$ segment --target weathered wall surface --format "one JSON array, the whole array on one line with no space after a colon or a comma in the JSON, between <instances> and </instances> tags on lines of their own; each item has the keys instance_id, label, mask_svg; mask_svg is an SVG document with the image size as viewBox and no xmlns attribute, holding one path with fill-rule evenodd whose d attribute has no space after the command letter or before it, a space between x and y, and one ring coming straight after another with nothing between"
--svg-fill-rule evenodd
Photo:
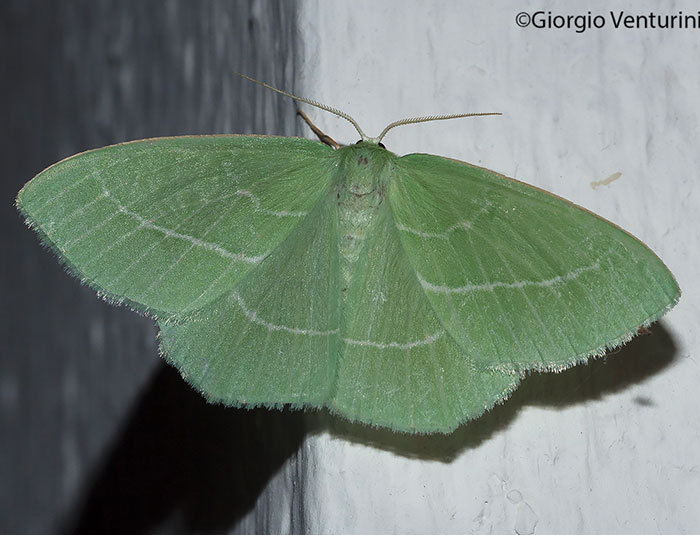
<instances>
[{"instance_id":1,"label":"weathered wall surface","mask_svg":"<svg viewBox=\"0 0 700 535\"><path fill-rule=\"evenodd\" d=\"M504 117L460 120L404 127L391 132L383 143L396 153L425 152L466 160L560 194L622 226L648 244L669 265L684 292L680 304L653 331L608 358L560 374L529 377L509 402L448 437L412 439L354 428L312 436L306 443L309 458L306 511L312 533L462 534L467 533L694 533L700 517L695 504L700 492L698 337L700 190L698 138L700 73L694 65L699 29L613 29L609 11L625 10L629 14L677 14L681 4L663 11L655 1L614 6L607 2L590 2L579 12L571 3L473 2L362 2L305 2L299 30L303 53L298 76L304 93L352 114L369 135L376 135L389 122L407 116L470 111L501 111ZM540 10L566 15L604 15L607 27L583 31L517 27L516 14ZM342 141L354 142L358 135L344 122L314 110L313 115L324 130ZM623 175L610 185L592 189L589 184L619 172Z\"/></svg>"}]
</instances>

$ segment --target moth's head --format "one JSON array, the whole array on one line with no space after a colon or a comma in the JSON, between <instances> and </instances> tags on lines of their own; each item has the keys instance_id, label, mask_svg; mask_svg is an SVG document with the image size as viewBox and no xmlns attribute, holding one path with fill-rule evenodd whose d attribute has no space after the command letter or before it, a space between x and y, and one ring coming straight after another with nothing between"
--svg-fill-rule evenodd
<instances>
[{"instance_id":1,"label":"moth's head","mask_svg":"<svg viewBox=\"0 0 700 535\"><path fill-rule=\"evenodd\" d=\"M370 141L365 141L361 140L354 144L342 147L338 150L342 151L349 166L359 170L372 171L375 166L377 171L390 159L397 156L385 148L383 144Z\"/></svg>"},{"instance_id":2,"label":"moth's head","mask_svg":"<svg viewBox=\"0 0 700 535\"><path fill-rule=\"evenodd\" d=\"M385 145L381 142L373 143L370 141L366 141L361 139L355 143L357 144L355 145L364 144L373 144L377 146L382 149L386 149Z\"/></svg>"},{"instance_id":3,"label":"moth's head","mask_svg":"<svg viewBox=\"0 0 700 535\"><path fill-rule=\"evenodd\" d=\"M381 197L388 184L387 168L399 157L377 143L366 141L361 141L354 144L340 147L336 152L342 161L341 168L345 171L339 175L340 182L348 193L355 197L362 197L375 194L377 202L381 202Z\"/></svg>"}]
</instances>

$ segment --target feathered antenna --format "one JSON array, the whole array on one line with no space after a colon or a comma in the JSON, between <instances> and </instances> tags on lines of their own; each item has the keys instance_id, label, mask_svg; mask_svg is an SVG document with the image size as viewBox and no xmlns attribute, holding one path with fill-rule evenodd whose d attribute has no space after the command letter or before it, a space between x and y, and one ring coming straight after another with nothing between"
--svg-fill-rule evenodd
<instances>
[{"instance_id":1,"label":"feathered antenna","mask_svg":"<svg viewBox=\"0 0 700 535\"><path fill-rule=\"evenodd\" d=\"M381 142L384 136L393 128L404 125L426 122L452 119L470 117L493 116L497 116L502 115L502 113L496 112L486 112L482 113L465 113L459 114L437 115L408 118L393 122L386 126L379 136L370 140L377 143Z\"/></svg>"},{"instance_id":2,"label":"feathered antenna","mask_svg":"<svg viewBox=\"0 0 700 535\"><path fill-rule=\"evenodd\" d=\"M232 72L243 78L268 89L297 101L303 102L312 106L329 112L350 122L358 132L362 140L376 144L379 144L386 134L392 129L399 126L418 123L469 117L493 116L502 115L498 112L474 113L451 114L445 115L436 115L408 118L393 122L384 128L378 137L374 138L367 136L360 127L356 120L346 113L333 107L329 106L308 98L298 96L282 90L238 72ZM310 122L307 117L305 119L309 124Z\"/></svg>"},{"instance_id":3,"label":"feathered antenna","mask_svg":"<svg viewBox=\"0 0 700 535\"><path fill-rule=\"evenodd\" d=\"M244 74L233 71L233 73L241 77L266 88L293 99L310 105L329 112L350 122L355 128L360 135L363 141L369 141L370 139L362 130L357 122L349 115L335 108L304 97L297 96L288 92L276 88L265 83L252 78Z\"/></svg>"}]
</instances>

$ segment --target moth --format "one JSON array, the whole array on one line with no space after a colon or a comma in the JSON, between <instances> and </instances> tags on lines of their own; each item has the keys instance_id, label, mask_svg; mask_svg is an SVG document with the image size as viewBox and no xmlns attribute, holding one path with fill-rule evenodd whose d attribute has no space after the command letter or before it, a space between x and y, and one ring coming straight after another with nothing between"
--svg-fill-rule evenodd
<instances>
[{"instance_id":1,"label":"moth","mask_svg":"<svg viewBox=\"0 0 700 535\"><path fill-rule=\"evenodd\" d=\"M402 124L481 114L423 117L394 122L376 138L366 137L355 120L337 109L270 88L350 120L362 138L357 144L342 146L317 131L322 142L292 137L237 135L174 137L140 140L87 151L54 164L26 184L17 197L19 212L72 273L110 302L124 304L157 320L162 355L207 399L230 406L325 408L348 419L411 433L449 432L507 398L529 370L561 370L623 344L675 305L681 293L673 275L648 247L615 225L557 196L474 165L428 154L394 155L380 143L387 131Z\"/></svg>"}]
</instances>

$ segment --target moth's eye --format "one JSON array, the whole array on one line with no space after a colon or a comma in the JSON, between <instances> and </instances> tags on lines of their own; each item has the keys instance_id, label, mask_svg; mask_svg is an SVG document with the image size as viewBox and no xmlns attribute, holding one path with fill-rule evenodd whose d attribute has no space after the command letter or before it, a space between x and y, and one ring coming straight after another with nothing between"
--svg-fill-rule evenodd
<instances>
[{"instance_id":1,"label":"moth's eye","mask_svg":"<svg viewBox=\"0 0 700 535\"><path fill-rule=\"evenodd\" d=\"M385 145L383 143L379 142L378 145L380 147L384 149L386 149Z\"/></svg>"}]
</instances>

